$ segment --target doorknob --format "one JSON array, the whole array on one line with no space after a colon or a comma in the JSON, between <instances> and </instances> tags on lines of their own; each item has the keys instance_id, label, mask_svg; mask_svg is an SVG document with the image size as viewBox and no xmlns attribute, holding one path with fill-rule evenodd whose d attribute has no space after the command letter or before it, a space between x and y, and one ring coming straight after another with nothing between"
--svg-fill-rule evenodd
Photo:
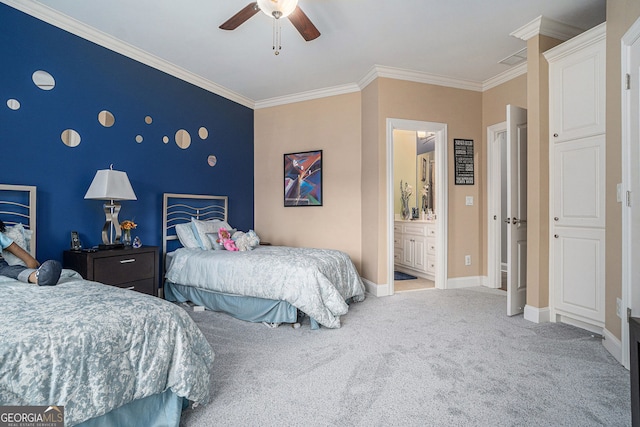
<instances>
[{"instance_id":1,"label":"doorknob","mask_svg":"<svg viewBox=\"0 0 640 427\"><path fill-rule=\"evenodd\" d=\"M494 215L493 218L495 220L497 220L497 215Z\"/></svg>"},{"instance_id":2,"label":"doorknob","mask_svg":"<svg viewBox=\"0 0 640 427\"><path fill-rule=\"evenodd\" d=\"M554 217L554 221L559 221L559 217Z\"/></svg>"},{"instance_id":3,"label":"doorknob","mask_svg":"<svg viewBox=\"0 0 640 427\"><path fill-rule=\"evenodd\" d=\"M514 225L520 223L526 223L526 220L518 220L518 219L514 217L512 220L512 224Z\"/></svg>"},{"instance_id":4,"label":"doorknob","mask_svg":"<svg viewBox=\"0 0 640 427\"><path fill-rule=\"evenodd\" d=\"M511 218L507 218L503 221L508 224L511 222Z\"/></svg>"},{"instance_id":5,"label":"doorknob","mask_svg":"<svg viewBox=\"0 0 640 427\"><path fill-rule=\"evenodd\" d=\"M555 239L559 238L559 235L558 234L554 234L554 238L557 238Z\"/></svg>"}]
</instances>

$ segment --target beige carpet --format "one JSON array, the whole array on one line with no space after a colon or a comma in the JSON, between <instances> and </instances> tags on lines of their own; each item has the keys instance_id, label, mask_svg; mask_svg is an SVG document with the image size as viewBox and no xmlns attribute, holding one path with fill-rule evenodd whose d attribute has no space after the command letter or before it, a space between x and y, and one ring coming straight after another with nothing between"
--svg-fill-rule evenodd
<instances>
[{"instance_id":1,"label":"beige carpet","mask_svg":"<svg viewBox=\"0 0 640 427\"><path fill-rule=\"evenodd\" d=\"M435 285L434 281L426 279L420 278L409 280L398 280L394 281L394 289L396 293L403 292L417 291L430 289L434 289Z\"/></svg>"}]
</instances>

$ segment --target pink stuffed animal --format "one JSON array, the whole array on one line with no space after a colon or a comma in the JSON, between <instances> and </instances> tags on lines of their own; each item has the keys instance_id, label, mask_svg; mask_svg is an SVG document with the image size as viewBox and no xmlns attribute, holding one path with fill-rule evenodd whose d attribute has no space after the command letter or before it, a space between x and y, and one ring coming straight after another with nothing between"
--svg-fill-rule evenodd
<instances>
[{"instance_id":1,"label":"pink stuffed animal","mask_svg":"<svg viewBox=\"0 0 640 427\"><path fill-rule=\"evenodd\" d=\"M227 230L223 227L221 227L218 231L218 243L220 243L224 246L226 250L231 251L238 251L239 249L237 248L235 243L231 238L229 231Z\"/></svg>"}]
</instances>

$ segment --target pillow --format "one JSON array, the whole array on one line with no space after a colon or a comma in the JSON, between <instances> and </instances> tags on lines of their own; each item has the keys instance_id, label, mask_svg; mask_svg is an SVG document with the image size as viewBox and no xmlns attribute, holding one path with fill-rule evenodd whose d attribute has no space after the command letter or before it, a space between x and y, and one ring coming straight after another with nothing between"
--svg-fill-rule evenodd
<instances>
[{"instance_id":1,"label":"pillow","mask_svg":"<svg viewBox=\"0 0 640 427\"><path fill-rule=\"evenodd\" d=\"M212 220L206 221L198 220L192 217L191 224L193 229L193 233L196 237L197 242L202 249L209 250L213 249L210 239L207 237L207 233L217 233L218 229L222 227L229 229L232 227L226 222L221 220Z\"/></svg>"},{"instance_id":2,"label":"pillow","mask_svg":"<svg viewBox=\"0 0 640 427\"><path fill-rule=\"evenodd\" d=\"M235 242L236 240L236 245L240 251L252 250L260 245L260 240L254 230L250 230L246 233L238 232L233 235Z\"/></svg>"},{"instance_id":3,"label":"pillow","mask_svg":"<svg viewBox=\"0 0 640 427\"><path fill-rule=\"evenodd\" d=\"M214 250L225 250L224 246L216 240L218 240L218 234L216 233L208 233L206 234Z\"/></svg>"},{"instance_id":4,"label":"pillow","mask_svg":"<svg viewBox=\"0 0 640 427\"><path fill-rule=\"evenodd\" d=\"M10 238L19 246L24 249L28 252L28 247L26 241L25 234L25 230L22 224L17 224L14 226L6 228L5 235ZM2 256L6 262L10 265L21 265L25 266L25 263L19 258L6 250L2 250Z\"/></svg>"},{"instance_id":5,"label":"pillow","mask_svg":"<svg viewBox=\"0 0 640 427\"><path fill-rule=\"evenodd\" d=\"M176 234L179 240L183 247L188 248L201 248L197 241L190 223L183 223L175 226Z\"/></svg>"}]
</instances>

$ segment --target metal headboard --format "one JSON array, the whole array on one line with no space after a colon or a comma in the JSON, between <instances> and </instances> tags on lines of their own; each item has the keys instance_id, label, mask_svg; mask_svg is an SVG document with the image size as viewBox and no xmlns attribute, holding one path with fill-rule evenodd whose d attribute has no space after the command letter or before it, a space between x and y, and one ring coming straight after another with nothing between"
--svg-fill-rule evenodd
<instances>
[{"instance_id":1,"label":"metal headboard","mask_svg":"<svg viewBox=\"0 0 640 427\"><path fill-rule=\"evenodd\" d=\"M199 195L195 194L164 193L163 202L163 257L167 252L169 242L178 240L175 230L175 226L182 223L191 222L191 218L202 220L209 220L218 219L227 221L228 216L228 196Z\"/></svg>"},{"instance_id":2,"label":"metal headboard","mask_svg":"<svg viewBox=\"0 0 640 427\"><path fill-rule=\"evenodd\" d=\"M0 184L0 219L8 226L12 226L21 223L24 227L32 232L32 234L29 251L34 258L36 257L36 186Z\"/></svg>"}]
</instances>

